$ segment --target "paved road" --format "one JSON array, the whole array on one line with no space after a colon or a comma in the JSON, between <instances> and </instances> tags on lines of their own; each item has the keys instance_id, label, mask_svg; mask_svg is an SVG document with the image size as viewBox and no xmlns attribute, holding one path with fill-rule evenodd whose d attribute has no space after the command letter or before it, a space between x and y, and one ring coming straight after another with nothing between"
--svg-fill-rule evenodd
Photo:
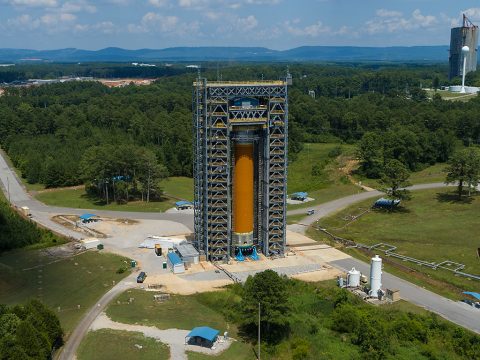
<instances>
[{"instance_id":1,"label":"paved road","mask_svg":"<svg viewBox=\"0 0 480 360\"><path fill-rule=\"evenodd\" d=\"M57 357L58 360L70 360L75 358L75 355L80 344L93 322L98 316L115 297L127 290L136 286L136 273L132 273L116 285L105 294L102 297L85 315L69 337L68 340L61 350Z\"/></svg>"},{"instance_id":2,"label":"paved road","mask_svg":"<svg viewBox=\"0 0 480 360\"><path fill-rule=\"evenodd\" d=\"M348 196L322 204L310 207L307 209L314 209L315 213L302 219L301 223L305 225L310 225L319 220L355 203L360 201L386 195L382 192L376 190L374 191L363 192ZM409 190L418 190L440 188L447 186L443 183L437 183L419 184L406 188ZM288 215L293 215L306 214L306 209L298 209L294 210L288 211ZM292 227L292 230L301 232L307 227L303 226L301 227Z\"/></svg>"},{"instance_id":3,"label":"paved road","mask_svg":"<svg viewBox=\"0 0 480 360\"><path fill-rule=\"evenodd\" d=\"M388 273L383 273L382 278L383 288L396 289L400 290L400 297L412 303L435 313L457 324L480 334L480 310L474 308L468 305L450 300L422 288ZM369 265L359 260L352 258L348 258L329 263L342 270L348 271L353 267L360 271L368 277L369 275Z\"/></svg>"}]
</instances>

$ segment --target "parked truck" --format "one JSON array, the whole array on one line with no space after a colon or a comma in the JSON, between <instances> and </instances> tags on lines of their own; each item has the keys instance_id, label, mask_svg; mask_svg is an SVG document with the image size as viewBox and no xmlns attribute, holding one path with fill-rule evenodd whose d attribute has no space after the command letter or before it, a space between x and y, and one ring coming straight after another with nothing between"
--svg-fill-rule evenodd
<instances>
[{"instance_id":1,"label":"parked truck","mask_svg":"<svg viewBox=\"0 0 480 360\"><path fill-rule=\"evenodd\" d=\"M162 249L160 244L155 244L155 252L157 256L162 256Z\"/></svg>"}]
</instances>

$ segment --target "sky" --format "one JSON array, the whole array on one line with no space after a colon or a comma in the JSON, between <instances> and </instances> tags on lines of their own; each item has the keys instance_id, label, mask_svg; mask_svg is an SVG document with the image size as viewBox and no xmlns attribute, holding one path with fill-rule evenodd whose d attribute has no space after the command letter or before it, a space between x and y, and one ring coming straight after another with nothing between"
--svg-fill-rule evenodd
<instances>
[{"instance_id":1,"label":"sky","mask_svg":"<svg viewBox=\"0 0 480 360\"><path fill-rule=\"evenodd\" d=\"M450 27L461 24L461 14L465 12L471 20L480 24L480 1L474 0L239 0L0 0L0 48L48 49L75 48L94 50L112 46L129 49L152 48L156 49L179 46L257 46L280 50L309 45L394 46L437 45L449 45Z\"/></svg>"}]
</instances>

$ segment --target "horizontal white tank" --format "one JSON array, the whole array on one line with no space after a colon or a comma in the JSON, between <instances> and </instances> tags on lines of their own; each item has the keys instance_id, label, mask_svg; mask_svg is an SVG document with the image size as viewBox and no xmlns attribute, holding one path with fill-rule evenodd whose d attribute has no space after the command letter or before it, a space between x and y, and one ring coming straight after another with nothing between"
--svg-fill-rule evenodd
<instances>
[{"instance_id":1,"label":"horizontal white tank","mask_svg":"<svg viewBox=\"0 0 480 360\"><path fill-rule=\"evenodd\" d=\"M370 290L369 295L373 297L378 297L378 292L381 288L382 284L381 282L382 272L382 259L377 255L371 259L370 278Z\"/></svg>"},{"instance_id":2,"label":"horizontal white tank","mask_svg":"<svg viewBox=\"0 0 480 360\"><path fill-rule=\"evenodd\" d=\"M359 287L360 285L360 276L361 276L360 272L353 267L347 274L347 286L350 287Z\"/></svg>"}]
</instances>

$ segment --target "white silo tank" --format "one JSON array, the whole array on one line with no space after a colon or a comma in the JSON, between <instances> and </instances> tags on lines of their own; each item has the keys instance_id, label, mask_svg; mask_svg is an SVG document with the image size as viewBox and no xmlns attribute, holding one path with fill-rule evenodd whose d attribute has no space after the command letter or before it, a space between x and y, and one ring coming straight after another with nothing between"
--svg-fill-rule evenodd
<instances>
[{"instance_id":1,"label":"white silo tank","mask_svg":"<svg viewBox=\"0 0 480 360\"><path fill-rule=\"evenodd\" d=\"M360 285L360 276L361 276L360 272L353 267L347 274L347 286L350 287L359 287Z\"/></svg>"},{"instance_id":2,"label":"white silo tank","mask_svg":"<svg viewBox=\"0 0 480 360\"><path fill-rule=\"evenodd\" d=\"M381 288L382 284L381 282L382 272L382 259L377 255L371 259L370 278L370 290L369 295L373 297L378 297L378 292Z\"/></svg>"}]
</instances>

